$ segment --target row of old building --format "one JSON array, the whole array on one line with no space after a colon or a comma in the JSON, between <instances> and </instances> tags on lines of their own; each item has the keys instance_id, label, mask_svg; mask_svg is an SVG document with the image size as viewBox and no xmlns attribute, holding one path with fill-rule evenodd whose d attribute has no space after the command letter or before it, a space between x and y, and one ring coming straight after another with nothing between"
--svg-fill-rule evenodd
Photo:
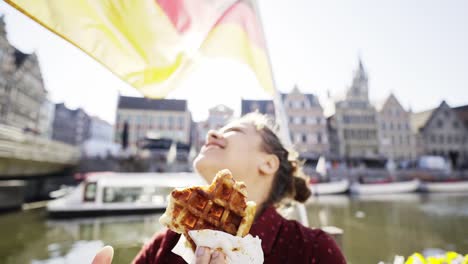
<instances>
[{"instance_id":1,"label":"row of old building","mask_svg":"<svg viewBox=\"0 0 468 264\"><path fill-rule=\"evenodd\" d=\"M452 108L443 100L438 107L426 111L415 113L404 108L395 95L391 94L381 104L372 104L369 99L368 76L360 60L352 81L343 99L334 102L334 114L325 119L322 108L315 95L302 93L295 87L291 93L282 95L284 107L288 117L291 138L297 149L305 156L312 156L325 155L338 159L352 160L373 159L413 160L422 155L436 155L445 157L456 167L468 167L468 105ZM257 110L263 113L274 115L274 105L272 101L242 100L242 114Z\"/></svg>"},{"instance_id":2,"label":"row of old building","mask_svg":"<svg viewBox=\"0 0 468 264\"><path fill-rule=\"evenodd\" d=\"M444 102L434 109L416 114L404 108L394 95L390 95L383 104L373 105L369 99L368 75L360 61L351 84L344 98L335 102L335 114L326 118L322 107L316 95L303 93L296 87L291 92L280 95L287 114L291 138L297 149L303 156L314 157L321 155L350 159L371 158L390 158L398 160L409 160L421 155L441 155L450 159L457 166L466 164L468 156L468 106L452 108ZM0 20L0 123L21 128L26 132L36 134L83 148L85 154L116 152L119 144L133 151L141 147L140 142L146 138L165 138L198 148L203 144L207 132L211 129L217 129L234 117L234 111L227 106L219 105L210 109L208 120L197 123L193 122L186 100L157 100L120 96L114 127L99 118L91 117L82 109L70 110L63 104L54 104L47 99L47 92L44 86L37 58L34 54L24 54L8 43L3 19ZM257 111L274 116L275 109L272 101L264 100L241 100L241 114Z\"/></svg>"},{"instance_id":3,"label":"row of old building","mask_svg":"<svg viewBox=\"0 0 468 264\"><path fill-rule=\"evenodd\" d=\"M0 124L21 129L26 133L30 133L42 137L59 141L82 148L84 154L105 155L107 151L116 151L116 146L113 142L113 127L107 122L97 117L89 116L83 109L69 109L63 103L55 104L48 99L48 94L45 88L36 54L25 54L9 43L2 16L0 22Z\"/></svg>"}]
</instances>

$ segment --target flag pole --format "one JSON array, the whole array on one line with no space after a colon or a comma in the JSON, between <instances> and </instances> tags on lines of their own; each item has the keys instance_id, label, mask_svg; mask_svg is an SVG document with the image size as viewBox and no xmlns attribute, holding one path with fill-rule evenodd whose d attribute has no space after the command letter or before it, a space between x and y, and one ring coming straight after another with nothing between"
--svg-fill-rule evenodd
<instances>
[{"instance_id":1,"label":"flag pole","mask_svg":"<svg viewBox=\"0 0 468 264\"><path fill-rule=\"evenodd\" d=\"M263 36L265 44L265 49L267 57L270 67L270 74L272 79L273 87L273 100L274 104L276 121L279 125L279 135L283 143L288 147L292 147L293 145L291 140L289 128L288 123L288 119L284 107L281 96L277 88L276 83L273 72L272 63L270 55L268 48L266 36L263 26L258 4L256 0L252 0L252 4L258 19L261 33ZM305 207L303 203L297 203L297 207L299 216L299 219L304 226L308 227L309 223Z\"/></svg>"}]
</instances>

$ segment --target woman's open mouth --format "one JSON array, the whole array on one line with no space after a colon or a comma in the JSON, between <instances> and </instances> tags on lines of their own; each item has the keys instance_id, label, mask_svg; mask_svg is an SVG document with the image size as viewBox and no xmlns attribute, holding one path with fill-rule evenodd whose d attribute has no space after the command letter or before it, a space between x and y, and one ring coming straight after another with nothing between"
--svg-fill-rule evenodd
<instances>
[{"instance_id":1,"label":"woman's open mouth","mask_svg":"<svg viewBox=\"0 0 468 264\"><path fill-rule=\"evenodd\" d=\"M212 143L213 142L206 144L203 146L201 151L203 152L211 149L224 149L224 146L219 145L221 144Z\"/></svg>"}]
</instances>

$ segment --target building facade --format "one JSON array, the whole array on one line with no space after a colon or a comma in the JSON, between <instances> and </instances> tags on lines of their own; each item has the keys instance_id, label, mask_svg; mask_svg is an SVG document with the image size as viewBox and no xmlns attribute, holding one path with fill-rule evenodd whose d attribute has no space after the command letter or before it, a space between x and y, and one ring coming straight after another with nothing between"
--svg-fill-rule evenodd
<instances>
[{"instance_id":1,"label":"building facade","mask_svg":"<svg viewBox=\"0 0 468 264\"><path fill-rule=\"evenodd\" d=\"M203 121L197 123L197 136L198 136L196 145L196 149L199 151L205 142L207 133L211 130L215 130L219 129L225 125L234 118L234 110L224 105L218 105L209 109L209 114L207 120Z\"/></svg>"},{"instance_id":2,"label":"building facade","mask_svg":"<svg viewBox=\"0 0 468 264\"><path fill-rule=\"evenodd\" d=\"M288 119L288 125L292 142L293 142L297 151L301 153L307 153L318 156L324 154L328 154L329 150L328 133L327 135L326 120L323 111L318 99L315 95L302 93L296 86L289 94L282 94L282 99Z\"/></svg>"},{"instance_id":3,"label":"building facade","mask_svg":"<svg viewBox=\"0 0 468 264\"><path fill-rule=\"evenodd\" d=\"M466 131L468 131L468 105L463 105L465 106L461 106L453 108L453 109L457 114L459 118L463 123ZM463 144L464 153L463 154L463 158L461 161L460 167L464 168L464 169L468 168L468 132L466 133L464 137Z\"/></svg>"},{"instance_id":4,"label":"building facade","mask_svg":"<svg viewBox=\"0 0 468 264\"><path fill-rule=\"evenodd\" d=\"M83 109L79 108L74 110L69 109L63 103L55 104L55 113L54 117L53 126L52 139L76 146L81 146L85 140L87 140L90 136L90 126L91 120L87 113Z\"/></svg>"},{"instance_id":5,"label":"building facade","mask_svg":"<svg viewBox=\"0 0 468 264\"><path fill-rule=\"evenodd\" d=\"M387 158L395 160L408 160L416 158L415 140L410 127L410 113L404 109L395 96L391 94L378 109L378 116L379 138L380 148L381 154Z\"/></svg>"},{"instance_id":6,"label":"building facade","mask_svg":"<svg viewBox=\"0 0 468 264\"><path fill-rule=\"evenodd\" d=\"M453 167L458 168L465 162L467 158L466 143L468 139L468 131L463 121L455 109L454 111L444 100L437 108L419 113L415 113L411 115L411 127L416 136L419 155L437 155L442 156L451 161Z\"/></svg>"},{"instance_id":7,"label":"building facade","mask_svg":"<svg viewBox=\"0 0 468 264\"><path fill-rule=\"evenodd\" d=\"M82 153L87 157L106 157L110 155L117 155L119 145L113 141L114 134L113 130L113 126L107 122L97 117L90 117L90 130L89 137L83 144L82 149Z\"/></svg>"},{"instance_id":8,"label":"building facade","mask_svg":"<svg viewBox=\"0 0 468 264\"><path fill-rule=\"evenodd\" d=\"M335 103L335 115L328 121L333 121L328 126L333 128L328 132L331 134L336 134L329 136L336 139L331 142L336 145L331 147L335 152L334 154L344 158L352 159L355 158L375 158L379 156L379 140L377 125L377 114L375 108L371 105L369 100L368 77L360 60L358 68L355 72L351 87L347 90L345 99Z\"/></svg>"},{"instance_id":9,"label":"building facade","mask_svg":"<svg viewBox=\"0 0 468 264\"><path fill-rule=\"evenodd\" d=\"M242 99L241 104L241 114L242 116L248 113L254 112L258 112L267 115L274 118L275 116L275 109L274 104L272 100L252 100Z\"/></svg>"},{"instance_id":10,"label":"building facade","mask_svg":"<svg viewBox=\"0 0 468 264\"><path fill-rule=\"evenodd\" d=\"M280 94L288 120L288 126L292 142L296 150L302 154L307 154L308 157L316 156L317 157L324 154L328 154L329 150L329 141L327 132L326 121L322 108L317 97L312 94L303 93L295 86L290 93ZM275 118L275 109L273 100L243 100L241 112L242 115L252 112L258 112Z\"/></svg>"},{"instance_id":11,"label":"building facade","mask_svg":"<svg viewBox=\"0 0 468 264\"><path fill-rule=\"evenodd\" d=\"M0 123L16 127L36 134L40 134L40 118L41 108L46 100L47 93L44 86L38 60L36 54L25 54L13 47L8 41L3 17L0 17Z\"/></svg>"},{"instance_id":12,"label":"building facade","mask_svg":"<svg viewBox=\"0 0 468 264\"><path fill-rule=\"evenodd\" d=\"M118 104L114 138L115 142L121 144L125 123L128 123L128 147L135 149L138 147L137 143L147 137L154 138L167 138L181 143L190 144L191 138L191 115L188 109L186 100L167 100L169 99L156 100L144 98L120 96Z\"/></svg>"},{"instance_id":13,"label":"building facade","mask_svg":"<svg viewBox=\"0 0 468 264\"><path fill-rule=\"evenodd\" d=\"M46 138L50 139L52 138L53 130L53 124L55 112L55 104L50 101L47 99L45 99L41 107L39 114L39 121L38 128L41 135Z\"/></svg>"}]
</instances>

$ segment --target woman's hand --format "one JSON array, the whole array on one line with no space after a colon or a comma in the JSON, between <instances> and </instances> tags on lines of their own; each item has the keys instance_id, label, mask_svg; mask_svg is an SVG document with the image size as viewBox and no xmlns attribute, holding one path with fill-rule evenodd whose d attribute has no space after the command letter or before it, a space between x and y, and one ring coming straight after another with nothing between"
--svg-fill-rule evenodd
<instances>
[{"instance_id":1,"label":"woman's hand","mask_svg":"<svg viewBox=\"0 0 468 264\"><path fill-rule=\"evenodd\" d=\"M197 247L196 251L195 252L195 264L223 264L227 263L225 254L219 250L213 250L207 247Z\"/></svg>"},{"instance_id":2,"label":"woman's hand","mask_svg":"<svg viewBox=\"0 0 468 264\"><path fill-rule=\"evenodd\" d=\"M112 247L110 246L105 246L97 253L92 262L92 264L111 264L113 257L114 252Z\"/></svg>"}]
</instances>

